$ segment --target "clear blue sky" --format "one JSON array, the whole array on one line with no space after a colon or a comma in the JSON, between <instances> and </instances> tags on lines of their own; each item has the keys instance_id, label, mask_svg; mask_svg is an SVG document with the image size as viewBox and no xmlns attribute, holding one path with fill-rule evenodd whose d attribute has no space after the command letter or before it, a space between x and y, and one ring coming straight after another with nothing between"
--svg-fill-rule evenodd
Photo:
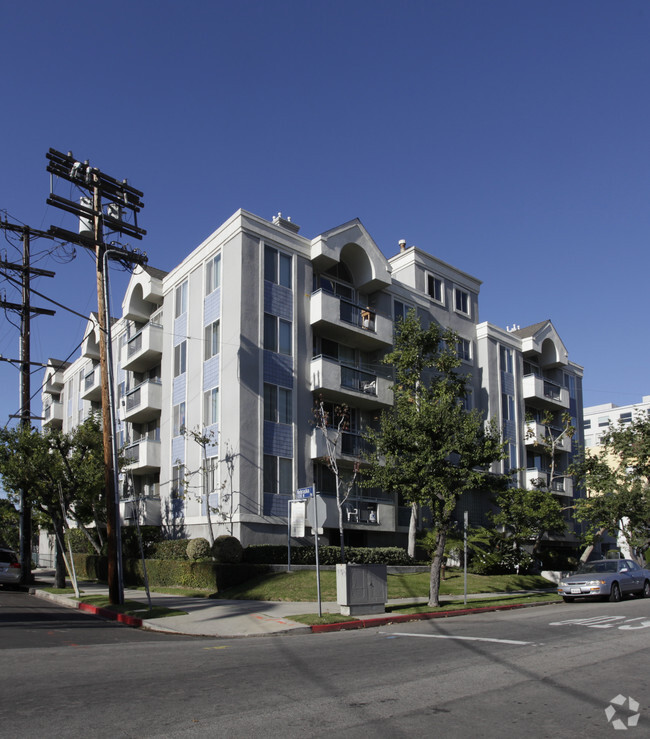
<instances>
[{"instance_id":1,"label":"clear blue sky","mask_svg":"<svg viewBox=\"0 0 650 739\"><path fill-rule=\"evenodd\" d=\"M145 192L140 224L149 231L142 244L153 266L169 270L239 207L269 219L279 211L292 217L308 238L358 216L388 257L402 238L483 280L479 317L502 327L552 319L574 360L585 367L585 404L637 402L649 391L650 348L647 342L650 209L650 4L644 0L395 0L117 1L110 4L68 0L1 3L0 58L3 71L1 132L0 209L35 228L74 227L71 217L44 204L50 190L45 155L49 147L68 151ZM73 263L61 264L49 255L37 265L57 272L55 279L39 278L33 286L85 315L97 307L91 255L81 252ZM80 340L86 322L58 308L55 318L39 317L33 321L33 359L65 358ZM18 409L18 371L0 362L0 422ZM0 354L17 357L19 332L0 314ZM113 302L120 304L125 276L115 275ZM7 301L18 299L13 287L5 283ZM5 243L9 258L16 261L19 252Z\"/></svg>"}]
</instances>

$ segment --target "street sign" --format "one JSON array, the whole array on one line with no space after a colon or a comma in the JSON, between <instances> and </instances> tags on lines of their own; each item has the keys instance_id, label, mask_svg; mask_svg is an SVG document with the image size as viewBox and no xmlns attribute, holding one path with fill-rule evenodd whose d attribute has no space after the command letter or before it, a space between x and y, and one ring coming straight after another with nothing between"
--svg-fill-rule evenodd
<instances>
[{"instance_id":1,"label":"street sign","mask_svg":"<svg viewBox=\"0 0 650 739\"><path fill-rule=\"evenodd\" d=\"M312 529L315 529L318 534L323 534L323 524L325 523L327 512L327 507L325 501L320 497L316 497L309 500L307 504L307 517Z\"/></svg>"},{"instance_id":2,"label":"street sign","mask_svg":"<svg viewBox=\"0 0 650 739\"><path fill-rule=\"evenodd\" d=\"M306 501L290 501L290 536L296 538L301 538L305 536L305 515Z\"/></svg>"},{"instance_id":3,"label":"street sign","mask_svg":"<svg viewBox=\"0 0 650 739\"><path fill-rule=\"evenodd\" d=\"M296 492L296 499L300 500L301 499L313 498L314 490L313 485L308 487L298 488Z\"/></svg>"}]
</instances>

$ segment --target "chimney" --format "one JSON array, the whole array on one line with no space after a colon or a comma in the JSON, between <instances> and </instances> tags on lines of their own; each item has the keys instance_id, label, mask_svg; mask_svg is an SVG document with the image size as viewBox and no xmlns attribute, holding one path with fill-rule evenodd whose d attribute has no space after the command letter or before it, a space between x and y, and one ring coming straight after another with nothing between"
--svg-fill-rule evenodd
<instances>
[{"instance_id":1,"label":"chimney","mask_svg":"<svg viewBox=\"0 0 650 739\"><path fill-rule=\"evenodd\" d=\"M402 239L399 241L400 252L404 252L406 248L406 240Z\"/></svg>"}]
</instances>

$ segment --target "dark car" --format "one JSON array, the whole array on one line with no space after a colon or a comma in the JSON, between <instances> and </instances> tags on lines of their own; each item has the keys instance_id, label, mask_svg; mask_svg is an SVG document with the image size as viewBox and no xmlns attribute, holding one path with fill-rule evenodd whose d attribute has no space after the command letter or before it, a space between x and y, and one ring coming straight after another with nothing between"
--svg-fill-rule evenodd
<instances>
[{"instance_id":1,"label":"dark car","mask_svg":"<svg viewBox=\"0 0 650 739\"><path fill-rule=\"evenodd\" d=\"M608 559L591 561L582 564L575 573L562 579L558 586L558 592L563 598L565 602L571 602L578 598L596 598L613 602L619 602L625 595L634 594L650 597L650 571L641 567L634 561L627 559Z\"/></svg>"}]
</instances>

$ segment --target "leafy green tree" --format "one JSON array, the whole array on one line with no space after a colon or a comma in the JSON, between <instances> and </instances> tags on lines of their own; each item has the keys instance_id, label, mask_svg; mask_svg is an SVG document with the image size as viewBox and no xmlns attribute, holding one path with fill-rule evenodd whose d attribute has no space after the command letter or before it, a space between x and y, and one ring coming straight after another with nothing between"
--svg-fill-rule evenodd
<instances>
[{"instance_id":1,"label":"leafy green tree","mask_svg":"<svg viewBox=\"0 0 650 739\"><path fill-rule=\"evenodd\" d=\"M460 361L456 351L458 336L434 323L424 330L412 309L405 319L397 324L394 349L384 360L395 367L394 405L382 413L379 430L367 432L368 440L375 449L365 476L367 484L402 494L409 503L428 507L431 512L433 529L436 537L431 566L429 606L438 606L441 566L443 562L446 540L454 521L454 514L458 500L464 492L474 490L494 491L504 484L502 476L490 473L491 464L504 458L504 451L499 432L494 421L486 424L479 410L466 410L462 402L466 394L467 378L459 373Z\"/></svg>"},{"instance_id":2,"label":"leafy green tree","mask_svg":"<svg viewBox=\"0 0 650 739\"><path fill-rule=\"evenodd\" d=\"M4 546L12 549L17 552L19 548L19 519L20 515L18 510L12 502L6 498L0 498L0 546Z\"/></svg>"},{"instance_id":3,"label":"leafy green tree","mask_svg":"<svg viewBox=\"0 0 650 739\"><path fill-rule=\"evenodd\" d=\"M590 545L600 533L606 532L615 537L621 536L641 564L643 555L650 547L650 417L638 416L630 425L613 427L602 437L602 452L596 455L584 453L572 470L587 491L588 497L577 500L575 506L576 517L587 526L586 538Z\"/></svg>"},{"instance_id":4,"label":"leafy green tree","mask_svg":"<svg viewBox=\"0 0 650 739\"><path fill-rule=\"evenodd\" d=\"M550 490L539 488L528 489L509 487L497 493L495 500L497 510L489 515L494 526L501 528L508 539L513 551L512 559L517 568L529 559L523 547L527 544L533 544L533 552L538 553L544 533L561 533L566 529L561 502Z\"/></svg>"},{"instance_id":5,"label":"leafy green tree","mask_svg":"<svg viewBox=\"0 0 650 739\"><path fill-rule=\"evenodd\" d=\"M33 509L41 513L53 528L56 539L56 587L65 587L65 567L62 548L66 518L74 520L98 552L101 548L101 532L105 525L102 436L98 418L92 417L68 434L54 431L43 434L33 428L0 429L0 474L10 498L17 500L22 489L26 490Z\"/></svg>"}]
</instances>

